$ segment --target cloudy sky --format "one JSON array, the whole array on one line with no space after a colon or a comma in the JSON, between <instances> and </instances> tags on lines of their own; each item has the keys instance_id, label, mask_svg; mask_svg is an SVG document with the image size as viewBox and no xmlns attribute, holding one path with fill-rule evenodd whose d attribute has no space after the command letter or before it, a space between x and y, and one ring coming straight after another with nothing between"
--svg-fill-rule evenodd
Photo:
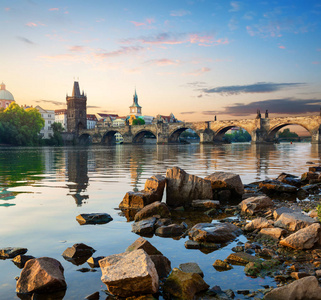
<instances>
[{"instance_id":1,"label":"cloudy sky","mask_svg":"<svg viewBox=\"0 0 321 300\"><path fill-rule=\"evenodd\" d=\"M0 77L19 104L39 105L44 108L53 109L64 108L66 93L70 94L74 80L79 80L80 88L87 93L89 112L107 112L128 115L135 87L144 115L168 114L172 112L179 119L189 121L212 120L216 114L219 119L227 119L252 117L259 108L263 113L267 108L271 115L305 114L318 113L321 103L321 1L275 1L169 0L94 0L90 1L80 0L49 1L43 0L0 0Z\"/></svg>"}]
</instances>

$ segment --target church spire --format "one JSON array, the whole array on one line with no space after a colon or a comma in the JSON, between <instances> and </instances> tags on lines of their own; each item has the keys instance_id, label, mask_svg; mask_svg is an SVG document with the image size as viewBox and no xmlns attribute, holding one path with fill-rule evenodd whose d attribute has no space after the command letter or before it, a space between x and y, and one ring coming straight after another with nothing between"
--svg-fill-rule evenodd
<instances>
[{"instance_id":1,"label":"church spire","mask_svg":"<svg viewBox=\"0 0 321 300\"><path fill-rule=\"evenodd\" d=\"M72 97L79 97L81 96L79 87L79 83L76 81L74 81L73 91L72 93Z\"/></svg>"}]
</instances>

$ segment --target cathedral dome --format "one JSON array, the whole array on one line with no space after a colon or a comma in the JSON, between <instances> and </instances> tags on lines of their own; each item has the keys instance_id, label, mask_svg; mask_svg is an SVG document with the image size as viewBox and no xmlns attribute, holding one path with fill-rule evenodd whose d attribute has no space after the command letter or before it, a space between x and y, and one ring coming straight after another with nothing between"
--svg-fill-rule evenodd
<instances>
[{"instance_id":1,"label":"cathedral dome","mask_svg":"<svg viewBox=\"0 0 321 300\"><path fill-rule=\"evenodd\" d=\"M0 86L0 100L5 100L14 101L14 97L13 96L10 92L6 90L6 87L4 83L3 82Z\"/></svg>"}]
</instances>

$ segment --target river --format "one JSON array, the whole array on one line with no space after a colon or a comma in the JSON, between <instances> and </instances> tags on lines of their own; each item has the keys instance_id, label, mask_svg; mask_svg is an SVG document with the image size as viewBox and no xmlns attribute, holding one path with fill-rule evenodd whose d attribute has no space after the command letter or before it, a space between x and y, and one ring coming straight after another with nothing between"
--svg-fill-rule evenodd
<instances>
[{"instance_id":1,"label":"river","mask_svg":"<svg viewBox=\"0 0 321 300\"><path fill-rule=\"evenodd\" d=\"M76 243L82 242L96 249L94 256L105 256L122 252L139 237L130 231L132 222L127 220L117 208L127 191L143 189L145 180L155 174L165 174L168 167L179 166L189 173L204 177L216 171L224 171L238 173L244 183L277 177L282 171L299 176L309 168L307 162L320 163L320 146L306 143L270 145L232 144L219 146L194 144L184 145L128 145L83 147L0 148L0 248L9 247L28 247L27 255L38 257L46 256L55 258L61 262L65 270L65 276L68 287L64 299L82 299L93 292L105 289L105 285L100 281L101 271L83 273L77 270L88 265L77 266L65 260L61 255L65 249ZM244 275L243 266L236 266L231 271L217 272L212 265L216 259L225 259L238 241L247 241L243 236L219 250L209 253L204 253L198 250L187 250L184 246L186 239L163 238L155 236L147 239L166 256L170 259L173 267L178 267L179 263L197 262L205 274L204 280L211 286L218 285L223 289L257 289L264 284L275 286L275 282L269 278L251 278ZM10 260L0 260L0 299L19 299L15 292L15 278L22 271ZM90 225L80 226L75 218L79 213L107 212L113 217L113 221L103 225ZM183 213L180 218L185 221Z\"/></svg>"}]
</instances>

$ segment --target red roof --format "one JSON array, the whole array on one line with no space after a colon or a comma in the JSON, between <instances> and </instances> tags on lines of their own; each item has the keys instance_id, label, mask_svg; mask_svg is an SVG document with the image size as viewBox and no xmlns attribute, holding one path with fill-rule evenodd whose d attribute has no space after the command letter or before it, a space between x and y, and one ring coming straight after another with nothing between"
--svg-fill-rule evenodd
<instances>
[{"instance_id":1,"label":"red roof","mask_svg":"<svg viewBox=\"0 0 321 300\"><path fill-rule=\"evenodd\" d=\"M96 115L94 114L87 114L87 120L98 121Z\"/></svg>"},{"instance_id":2,"label":"red roof","mask_svg":"<svg viewBox=\"0 0 321 300\"><path fill-rule=\"evenodd\" d=\"M66 114L67 113L67 109L57 109L59 110L55 110L55 114Z\"/></svg>"}]
</instances>

